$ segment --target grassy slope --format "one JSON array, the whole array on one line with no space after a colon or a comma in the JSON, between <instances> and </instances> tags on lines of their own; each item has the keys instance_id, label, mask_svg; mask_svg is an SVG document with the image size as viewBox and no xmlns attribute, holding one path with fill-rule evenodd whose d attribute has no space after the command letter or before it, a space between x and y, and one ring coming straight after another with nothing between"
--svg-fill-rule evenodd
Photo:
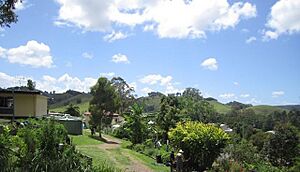
<instances>
[{"instance_id":1,"label":"grassy slope","mask_svg":"<svg viewBox=\"0 0 300 172\"><path fill-rule=\"evenodd\" d=\"M230 111L231 109L231 107L227 105L225 105L219 102L215 101L208 101L215 109L218 113L222 113L224 114Z\"/></svg>"},{"instance_id":2,"label":"grassy slope","mask_svg":"<svg viewBox=\"0 0 300 172\"><path fill-rule=\"evenodd\" d=\"M89 101L85 101L87 102L83 102L79 104L73 104L79 107L81 113L88 111L89 105ZM66 110L67 106L58 106L60 107L52 108L50 106L50 111L53 112L64 112Z\"/></svg>"},{"instance_id":3,"label":"grassy slope","mask_svg":"<svg viewBox=\"0 0 300 172\"><path fill-rule=\"evenodd\" d=\"M284 110L284 109L273 106L265 105L258 105L256 106L255 106L247 108L247 109L251 109L255 111L254 112L257 114L263 115L267 115L276 111L279 111L280 112Z\"/></svg>"}]
</instances>

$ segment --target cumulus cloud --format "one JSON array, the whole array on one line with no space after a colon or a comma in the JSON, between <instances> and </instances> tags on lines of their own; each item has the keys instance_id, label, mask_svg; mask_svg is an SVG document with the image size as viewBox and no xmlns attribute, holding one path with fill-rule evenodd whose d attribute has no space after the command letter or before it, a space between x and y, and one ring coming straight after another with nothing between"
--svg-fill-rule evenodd
<instances>
[{"instance_id":1,"label":"cumulus cloud","mask_svg":"<svg viewBox=\"0 0 300 172\"><path fill-rule=\"evenodd\" d=\"M171 0L173 1L161 0L148 1L140 0L129 0L125 1L115 0L108 1L90 0L88 4L84 1L76 0L56 0L60 7L57 20L60 24L66 23L66 26L70 25L78 27L84 30L90 31L111 32L116 27L133 27L140 25L146 31L152 31L160 37L163 38L201 38L205 37L207 31L217 31L231 27L235 27L241 20L251 18L256 16L256 6L247 2L236 2L231 4L226 0L214 0L206 1L192 0L188 1L182 0Z\"/></svg>"},{"instance_id":2,"label":"cumulus cloud","mask_svg":"<svg viewBox=\"0 0 300 172\"><path fill-rule=\"evenodd\" d=\"M146 88L142 88L141 91L143 95L147 95L149 93L154 91L154 90L148 87L144 87Z\"/></svg>"},{"instance_id":3,"label":"cumulus cloud","mask_svg":"<svg viewBox=\"0 0 300 172\"><path fill-rule=\"evenodd\" d=\"M299 33L300 31L300 19L299 21L300 15L300 1L294 0L279 0L271 7L271 11L268 19L266 25L269 30L267 30L263 32L265 41L266 40L271 39L277 39L280 35L284 34L288 34Z\"/></svg>"},{"instance_id":4,"label":"cumulus cloud","mask_svg":"<svg viewBox=\"0 0 300 172\"><path fill-rule=\"evenodd\" d=\"M153 85L159 83L161 85L166 85L170 84L170 83L173 78L170 76L168 76L164 77L159 74L152 74L148 75L140 79L140 81L141 83Z\"/></svg>"},{"instance_id":5,"label":"cumulus cloud","mask_svg":"<svg viewBox=\"0 0 300 172\"><path fill-rule=\"evenodd\" d=\"M126 55L119 53L112 56L112 61L115 63L122 63L129 64L130 62L127 57Z\"/></svg>"},{"instance_id":6,"label":"cumulus cloud","mask_svg":"<svg viewBox=\"0 0 300 172\"><path fill-rule=\"evenodd\" d=\"M256 37L252 36L253 37L249 37L245 42L248 44L249 44L257 40Z\"/></svg>"},{"instance_id":7,"label":"cumulus cloud","mask_svg":"<svg viewBox=\"0 0 300 172\"><path fill-rule=\"evenodd\" d=\"M232 83L236 86L239 86L239 83L238 82L234 82Z\"/></svg>"},{"instance_id":8,"label":"cumulus cloud","mask_svg":"<svg viewBox=\"0 0 300 172\"><path fill-rule=\"evenodd\" d=\"M34 40L30 40L32 41L28 41L26 45L22 45L18 47L14 48L6 49L0 47L0 55L1 57L6 59L11 63L18 63L18 64L31 66L35 68L41 67L45 67L48 68L53 67L53 62L52 57L50 53L50 47L44 43L40 43Z\"/></svg>"},{"instance_id":9,"label":"cumulus cloud","mask_svg":"<svg viewBox=\"0 0 300 172\"><path fill-rule=\"evenodd\" d=\"M157 87L156 88L156 90L158 90L165 94L178 93L180 93L184 91L184 89L180 89L175 86L179 84L178 82L173 82L173 77L171 76L163 76L159 74L149 74L151 75L147 75L140 79L139 80L141 83L153 86ZM142 93L145 93L146 91L141 90ZM148 87L146 87L148 91L149 90Z\"/></svg>"},{"instance_id":10,"label":"cumulus cloud","mask_svg":"<svg viewBox=\"0 0 300 172\"><path fill-rule=\"evenodd\" d=\"M19 84L19 78L23 78L22 86L26 84L27 79L31 79L35 81L36 83L36 88L45 91L49 91L64 92L70 89L78 91L90 92L90 87L94 85L97 81L97 79L96 78L88 77L81 79L77 77L73 77L68 74L67 73L61 76L56 78L48 75L44 75L41 79L37 79L23 76L11 76L7 74L0 72L0 78L1 82L0 83L0 87L5 88L9 87L16 86L16 84Z\"/></svg>"},{"instance_id":11,"label":"cumulus cloud","mask_svg":"<svg viewBox=\"0 0 300 172\"><path fill-rule=\"evenodd\" d=\"M225 93L218 96L221 98L226 99L230 99L235 97L235 94L231 93Z\"/></svg>"},{"instance_id":12,"label":"cumulus cloud","mask_svg":"<svg viewBox=\"0 0 300 172\"><path fill-rule=\"evenodd\" d=\"M218 68L218 64L216 59L214 58L209 58L205 60L201 63L201 65L202 67L209 70L217 70Z\"/></svg>"},{"instance_id":13,"label":"cumulus cloud","mask_svg":"<svg viewBox=\"0 0 300 172\"><path fill-rule=\"evenodd\" d=\"M109 42L113 42L117 40L124 39L128 37L128 35L123 33L119 31L119 32L112 31L112 33L108 34L103 37L103 40Z\"/></svg>"},{"instance_id":14,"label":"cumulus cloud","mask_svg":"<svg viewBox=\"0 0 300 172\"><path fill-rule=\"evenodd\" d=\"M83 52L85 53L82 53L82 57L88 59L92 59L93 58L93 54L87 52Z\"/></svg>"},{"instance_id":15,"label":"cumulus cloud","mask_svg":"<svg viewBox=\"0 0 300 172\"><path fill-rule=\"evenodd\" d=\"M272 97L275 98L282 96L285 94L284 91L273 91L272 93Z\"/></svg>"}]
</instances>

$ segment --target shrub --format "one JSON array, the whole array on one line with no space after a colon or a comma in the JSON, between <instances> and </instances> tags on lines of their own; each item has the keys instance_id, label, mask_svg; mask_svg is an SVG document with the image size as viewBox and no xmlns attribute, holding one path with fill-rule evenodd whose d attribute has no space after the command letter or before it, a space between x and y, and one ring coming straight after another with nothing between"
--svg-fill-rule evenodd
<instances>
[{"instance_id":1,"label":"shrub","mask_svg":"<svg viewBox=\"0 0 300 172\"><path fill-rule=\"evenodd\" d=\"M190 171L195 170L199 171L203 171L211 167L214 160L218 157L221 152L221 149L224 148L229 138L229 136L219 128L215 127L215 126L198 122L188 122L184 123L178 123L176 127L169 132L169 136L171 143L175 148L184 150L184 156L187 160L186 168Z\"/></svg>"}]
</instances>

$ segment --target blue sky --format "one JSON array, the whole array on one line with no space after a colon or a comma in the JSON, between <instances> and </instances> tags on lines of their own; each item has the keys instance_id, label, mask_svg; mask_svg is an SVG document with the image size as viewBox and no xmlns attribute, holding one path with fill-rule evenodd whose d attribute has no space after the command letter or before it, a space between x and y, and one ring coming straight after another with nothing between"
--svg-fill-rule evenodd
<instances>
[{"instance_id":1,"label":"blue sky","mask_svg":"<svg viewBox=\"0 0 300 172\"><path fill-rule=\"evenodd\" d=\"M255 0L233 0L189 1L175 0L171 1L161 0L146 1L142 0L115 0L107 1L91 0L87 1L79 0L49 0L45 1L27 0L17 6L18 22L0 30L0 86L5 88L15 85L25 84L26 79L30 78L37 82L37 88L44 90L60 92L70 89L87 92L100 76L112 77L119 76L123 78L135 88L137 94L141 96L152 90L166 93L179 92L188 87L199 88L205 97L211 96L224 103L235 100L246 103L259 104L300 104L300 79L299 75L300 55L299 50L300 46L300 1L290 0L271 0L267 1Z\"/></svg>"}]
</instances>

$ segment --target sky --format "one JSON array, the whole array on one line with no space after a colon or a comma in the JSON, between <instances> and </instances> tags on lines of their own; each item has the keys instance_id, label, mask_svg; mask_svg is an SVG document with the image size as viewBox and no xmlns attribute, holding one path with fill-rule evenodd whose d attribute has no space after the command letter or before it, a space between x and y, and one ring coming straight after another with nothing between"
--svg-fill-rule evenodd
<instances>
[{"instance_id":1,"label":"sky","mask_svg":"<svg viewBox=\"0 0 300 172\"><path fill-rule=\"evenodd\" d=\"M300 104L300 0L178 0L43 0L23 0L22 4L18 3L15 10L18 15L18 21L9 28L0 28L0 88L25 85L28 78L34 80L37 88L46 91L64 92L69 89L88 92L100 76L110 78L118 76L123 78L133 87L138 96L145 96L148 92L157 91L167 94L181 92L188 87L198 88L204 97L213 97L224 103L236 100L243 103L276 105L295 104Z\"/></svg>"}]
</instances>

